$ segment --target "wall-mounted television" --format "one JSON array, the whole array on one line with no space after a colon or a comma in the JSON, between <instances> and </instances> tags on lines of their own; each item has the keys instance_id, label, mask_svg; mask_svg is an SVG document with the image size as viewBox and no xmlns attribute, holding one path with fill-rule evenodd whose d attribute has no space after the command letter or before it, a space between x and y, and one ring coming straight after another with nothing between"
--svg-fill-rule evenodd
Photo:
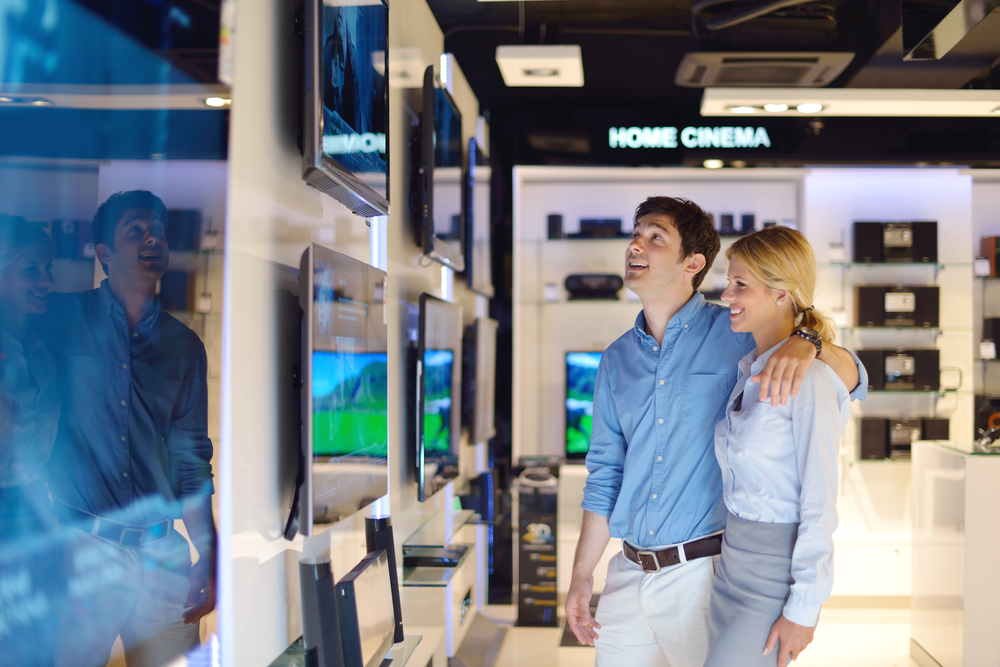
<instances>
[{"instance_id":1,"label":"wall-mounted television","mask_svg":"<svg viewBox=\"0 0 1000 667\"><path fill-rule=\"evenodd\" d=\"M566 382L565 413L566 435L565 449L567 459L584 459L589 451L590 445L594 392L598 368L602 354L598 352L568 352L566 356Z\"/></svg>"},{"instance_id":2,"label":"wall-mounted television","mask_svg":"<svg viewBox=\"0 0 1000 667\"><path fill-rule=\"evenodd\" d=\"M388 6L385 0L304 0L305 54L303 73L304 108L302 131L303 179L338 200L353 212L364 217L389 215L388 187L389 167L388 77L387 66Z\"/></svg>"},{"instance_id":3,"label":"wall-mounted television","mask_svg":"<svg viewBox=\"0 0 1000 667\"><path fill-rule=\"evenodd\" d=\"M420 298L420 306L415 380L417 389L414 415L415 425L418 498L422 503L458 474L458 447L461 425L462 307L423 293Z\"/></svg>"},{"instance_id":4,"label":"wall-mounted television","mask_svg":"<svg viewBox=\"0 0 1000 667\"><path fill-rule=\"evenodd\" d=\"M471 138L469 143L465 189L466 240L465 271L470 289L488 297L494 297L494 288L492 278L491 245L491 191L492 169L490 163L478 145L475 138Z\"/></svg>"},{"instance_id":5,"label":"wall-mounted television","mask_svg":"<svg viewBox=\"0 0 1000 667\"><path fill-rule=\"evenodd\" d=\"M388 493L388 401L386 272L313 243L303 254L300 271L303 317L302 402L302 441L305 470L300 498L300 532L313 536L316 525L335 523Z\"/></svg>"},{"instance_id":6,"label":"wall-mounted television","mask_svg":"<svg viewBox=\"0 0 1000 667\"><path fill-rule=\"evenodd\" d=\"M463 376L463 420L469 432L469 443L474 444L487 441L495 435L495 416L496 348L498 321L487 318L477 318L466 330L463 348L464 361Z\"/></svg>"},{"instance_id":7,"label":"wall-mounted television","mask_svg":"<svg viewBox=\"0 0 1000 667\"><path fill-rule=\"evenodd\" d=\"M417 138L415 181L413 185L413 199L418 241L425 255L458 271L464 270L464 252L465 219L463 208L464 145L462 139L462 118L457 106L430 66L425 71L423 85L419 132Z\"/></svg>"}]
</instances>

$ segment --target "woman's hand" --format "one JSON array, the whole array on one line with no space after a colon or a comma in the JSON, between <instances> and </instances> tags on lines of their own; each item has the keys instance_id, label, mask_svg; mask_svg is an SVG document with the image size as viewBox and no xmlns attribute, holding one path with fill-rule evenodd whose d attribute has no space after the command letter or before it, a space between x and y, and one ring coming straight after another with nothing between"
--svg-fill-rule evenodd
<instances>
[{"instance_id":1,"label":"woman's hand","mask_svg":"<svg viewBox=\"0 0 1000 667\"><path fill-rule=\"evenodd\" d=\"M799 625L782 616L773 624L763 652L764 656L768 654L778 646L777 667L784 667L797 658L800 652L813 641L815 628Z\"/></svg>"}]
</instances>

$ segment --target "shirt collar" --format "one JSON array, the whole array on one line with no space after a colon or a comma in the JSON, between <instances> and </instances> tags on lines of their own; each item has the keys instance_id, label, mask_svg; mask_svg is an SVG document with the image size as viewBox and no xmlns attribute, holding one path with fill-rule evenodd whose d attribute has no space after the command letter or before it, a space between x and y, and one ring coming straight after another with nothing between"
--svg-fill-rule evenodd
<instances>
[{"instance_id":1,"label":"shirt collar","mask_svg":"<svg viewBox=\"0 0 1000 667\"><path fill-rule=\"evenodd\" d=\"M3 327L0 325L0 350L12 350L26 356L30 354L43 345L42 341L29 324L26 329L26 335L24 344Z\"/></svg>"},{"instance_id":2,"label":"shirt collar","mask_svg":"<svg viewBox=\"0 0 1000 667\"><path fill-rule=\"evenodd\" d=\"M751 377L760 372L769 359L777 349L787 341L783 340L758 357L756 349L753 350L740 360L738 365L740 373L747 377Z\"/></svg>"},{"instance_id":3,"label":"shirt collar","mask_svg":"<svg viewBox=\"0 0 1000 667\"><path fill-rule=\"evenodd\" d=\"M124 321L127 321L123 309L114 296L110 289L109 281L106 277L102 281L98 291L103 304L106 310L114 312L118 316ZM153 309L149 316L139 323L135 328L136 331L151 329L158 320L161 310L159 298L158 297L153 300Z\"/></svg>"},{"instance_id":4,"label":"shirt collar","mask_svg":"<svg viewBox=\"0 0 1000 667\"><path fill-rule=\"evenodd\" d=\"M700 314L706 302L704 297L699 291L695 291L691 297L673 317L669 320L667 330L678 327L688 328L698 314ZM644 311L640 311L635 321L634 330L641 341L650 340L655 340L645 330L645 324Z\"/></svg>"}]
</instances>

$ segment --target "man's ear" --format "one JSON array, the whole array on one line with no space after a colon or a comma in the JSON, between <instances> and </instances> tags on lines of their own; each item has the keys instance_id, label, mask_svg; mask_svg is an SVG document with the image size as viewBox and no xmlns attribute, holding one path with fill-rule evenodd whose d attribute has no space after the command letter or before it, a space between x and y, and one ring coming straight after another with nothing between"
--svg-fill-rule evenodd
<instances>
[{"instance_id":1,"label":"man's ear","mask_svg":"<svg viewBox=\"0 0 1000 667\"><path fill-rule=\"evenodd\" d=\"M112 253L106 244L102 243L98 243L95 247L95 255L102 264L110 264Z\"/></svg>"},{"instance_id":2,"label":"man's ear","mask_svg":"<svg viewBox=\"0 0 1000 667\"><path fill-rule=\"evenodd\" d=\"M706 259L702 253L693 253L686 258L684 272L692 276L697 275L706 265Z\"/></svg>"}]
</instances>

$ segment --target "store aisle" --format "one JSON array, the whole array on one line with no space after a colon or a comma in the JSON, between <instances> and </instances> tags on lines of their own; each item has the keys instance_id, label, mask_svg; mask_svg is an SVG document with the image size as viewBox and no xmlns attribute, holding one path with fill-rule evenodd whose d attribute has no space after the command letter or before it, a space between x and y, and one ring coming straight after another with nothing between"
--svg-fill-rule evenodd
<instances>
[{"instance_id":1,"label":"store aisle","mask_svg":"<svg viewBox=\"0 0 1000 667\"><path fill-rule=\"evenodd\" d=\"M918 667L909 657L909 609L851 609L833 608L824 609L814 642L793 665L798 667ZM562 648L558 646L561 629L512 627L509 631L495 667L593 667L594 650L589 648ZM512 624L517 610L512 606L486 606L483 612L497 623Z\"/></svg>"}]
</instances>

